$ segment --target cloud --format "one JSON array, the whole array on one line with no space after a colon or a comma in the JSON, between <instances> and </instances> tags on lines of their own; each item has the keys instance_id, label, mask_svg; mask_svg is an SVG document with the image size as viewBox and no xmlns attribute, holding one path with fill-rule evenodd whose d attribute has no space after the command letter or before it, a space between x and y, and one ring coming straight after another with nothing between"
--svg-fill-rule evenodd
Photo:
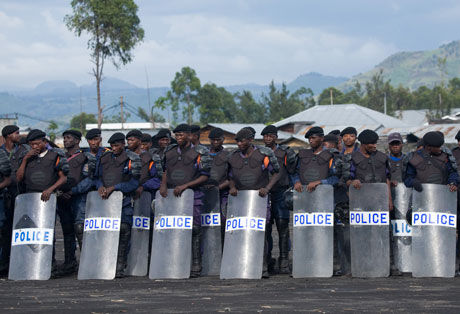
<instances>
[{"instance_id":1,"label":"cloud","mask_svg":"<svg viewBox=\"0 0 460 314\"><path fill-rule=\"evenodd\" d=\"M9 28L15 28L20 27L24 25L23 20L17 17L7 15L7 14L1 11L0 12L0 25L2 25L2 27Z\"/></svg>"}]
</instances>

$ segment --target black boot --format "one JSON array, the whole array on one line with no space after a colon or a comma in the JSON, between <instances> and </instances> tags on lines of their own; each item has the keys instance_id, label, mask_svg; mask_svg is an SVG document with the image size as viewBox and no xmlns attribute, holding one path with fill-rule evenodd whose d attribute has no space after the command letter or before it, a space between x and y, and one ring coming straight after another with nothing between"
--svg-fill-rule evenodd
<instances>
[{"instance_id":1,"label":"black boot","mask_svg":"<svg viewBox=\"0 0 460 314\"><path fill-rule=\"evenodd\" d=\"M80 249L80 253L82 250L82 246L83 234L84 228L83 224L75 224L74 226L75 234L77 239L78 245Z\"/></svg>"},{"instance_id":2,"label":"black boot","mask_svg":"<svg viewBox=\"0 0 460 314\"><path fill-rule=\"evenodd\" d=\"M201 274L202 267L201 260L201 226L195 225L193 225L192 234L192 263L190 277L192 278L196 278L200 276Z\"/></svg>"},{"instance_id":3,"label":"black boot","mask_svg":"<svg viewBox=\"0 0 460 314\"><path fill-rule=\"evenodd\" d=\"M290 274L289 261L289 219L276 219L276 223L279 236L279 249L280 253L279 260L279 274Z\"/></svg>"},{"instance_id":4,"label":"black boot","mask_svg":"<svg viewBox=\"0 0 460 314\"><path fill-rule=\"evenodd\" d=\"M265 240L264 245L263 260L262 277L263 278L269 278L270 276L268 269L268 243L266 239Z\"/></svg>"},{"instance_id":5,"label":"black boot","mask_svg":"<svg viewBox=\"0 0 460 314\"><path fill-rule=\"evenodd\" d=\"M124 271L126 267L127 263L127 257L129 249L130 238L131 234L131 226L125 223L122 223L121 226L120 233L120 237L118 251L116 270L116 278L120 278L124 277Z\"/></svg>"}]
</instances>

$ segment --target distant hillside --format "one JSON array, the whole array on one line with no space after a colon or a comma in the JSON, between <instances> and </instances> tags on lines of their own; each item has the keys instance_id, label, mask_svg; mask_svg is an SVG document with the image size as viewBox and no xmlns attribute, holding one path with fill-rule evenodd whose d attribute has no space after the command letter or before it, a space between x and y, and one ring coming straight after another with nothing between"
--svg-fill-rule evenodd
<instances>
[{"instance_id":1,"label":"distant hillside","mask_svg":"<svg viewBox=\"0 0 460 314\"><path fill-rule=\"evenodd\" d=\"M340 89L347 90L353 86L355 81L362 83L370 80L373 75L382 69L385 79L390 79L393 86L403 85L412 89L416 89L423 85L430 87L440 84L443 79L438 60L446 58L445 68L448 74L444 79L446 83L449 79L460 76L460 41L455 41L441 46L437 49L424 51L408 52L400 52L392 55L376 66L368 72L356 75L343 84L339 85Z\"/></svg>"}]
</instances>

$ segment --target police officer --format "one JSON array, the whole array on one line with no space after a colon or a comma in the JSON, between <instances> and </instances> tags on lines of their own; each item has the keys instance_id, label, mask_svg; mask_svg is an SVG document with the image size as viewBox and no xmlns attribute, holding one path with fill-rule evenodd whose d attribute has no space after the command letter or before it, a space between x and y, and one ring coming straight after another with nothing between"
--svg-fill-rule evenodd
<instances>
[{"instance_id":1,"label":"police officer","mask_svg":"<svg viewBox=\"0 0 460 314\"><path fill-rule=\"evenodd\" d=\"M343 148L341 152L345 155L350 154L358 150L360 145L356 142L357 138L357 130L353 127L348 127L344 129L343 129L340 135L342 138L343 144Z\"/></svg>"},{"instance_id":2,"label":"police officer","mask_svg":"<svg viewBox=\"0 0 460 314\"><path fill-rule=\"evenodd\" d=\"M49 200L51 194L54 192L67 181L67 176L69 171L69 167L64 153L58 149L47 149L47 144L46 135L42 130L35 129L30 131L26 138L30 149L25 155L17 171L16 176L18 182L24 182L26 193L35 192L41 192L41 200L45 202Z\"/></svg>"},{"instance_id":3,"label":"police officer","mask_svg":"<svg viewBox=\"0 0 460 314\"><path fill-rule=\"evenodd\" d=\"M347 185L352 185L355 189L360 189L362 183L387 183L389 195L389 209L392 210L392 201L390 187L390 165L388 156L377 150L377 142L379 138L378 134L372 130L366 129L359 134L358 139L361 144L359 150L355 151L351 154L350 167L350 175L347 181Z\"/></svg>"},{"instance_id":4,"label":"police officer","mask_svg":"<svg viewBox=\"0 0 460 314\"><path fill-rule=\"evenodd\" d=\"M152 147L152 138L150 134L146 133L142 133L141 142L141 149L144 151L149 151Z\"/></svg>"},{"instance_id":5,"label":"police officer","mask_svg":"<svg viewBox=\"0 0 460 314\"><path fill-rule=\"evenodd\" d=\"M342 151L343 147L343 143L341 133L342 132L338 129L336 129L329 132L330 135L335 135L337 139L337 143L336 147L333 148L337 149L340 153ZM329 139L333 139L331 136Z\"/></svg>"},{"instance_id":6,"label":"police officer","mask_svg":"<svg viewBox=\"0 0 460 314\"><path fill-rule=\"evenodd\" d=\"M389 152L390 152L389 156L391 179L392 186L396 186L399 183L403 181L404 171L405 166L404 161L405 156L402 152L403 142L402 136L396 132L389 134L388 138Z\"/></svg>"},{"instance_id":7,"label":"police officer","mask_svg":"<svg viewBox=\"0 0 460 314\"><path fill-rule=\"evenodd\" d=\"M228 193L229 189L228 170L228 160L230 153L224 150L223 144L224 142L224 133L222 129L218 128L214 128L209 133L208 137L210 140L210 156L212 159L212 163L210 173L210 177L207 184L217 185L219 189L220 205L220 209L222 220L221 226L222 230L222 240L224 239L225 229L225 225L227 210Z\"/></svg>"},{"instance_id":8,"label":"police officer","mask_svg":"<svg viewBox=\"0 0 460 314\"><path fill-rule=\"evenodd\" d=\"M193 145L195 145L195 146L200 144L200 131L201 129L199 125L192 125L190 126L191 132L191 136L190 140Z\"/></svg>"},{"instance_id":9,"label":"police officer","mask_svg":"<svg viewBox=\"0 0 460 314\"><path fill-rule=\"evenodd\" d=\"M6 151L0 148L0 272L4 272L8 269L9 255L9 251L10 243L7 241L10 239L7 234L9 222L8 223L6 203L4 195L6 194L6 188L10 185L11 181L10 174L11 176L11 166Z\"/></svg>"},{"instance_id":10,"label":"police officer","mask_svg":"<svg viewBox=\"0 0 460 314\"><path fill-rule=\"evenodd\" d=\"M163 160L164 170L160 190L160 194L165 198L168 193L168 188L174 189L174 195L178 197L188 188L192 188L194 192L193 226L192 231L192 258L191 277L198 277L201 272L201 210L203 193L199 188L208 180L211 163L211 159L209 156L209 152L203 145L193 145L190 140L191 136L191 130L189 125L185 124L180 124L173 131L178 144L171 144L165 151Z\"/></svg>"},{"instance_id":11,"label":"police officer","mask_svg":"<svg viewBox=\"0 0 460 314\"><path fill-rule=\"evenodd\" d=\"M113 191L120 191L123 193L120 236L116 272L116 277L122 277L126 266L131 232L133 209L132 197L139 185L139 179L141 171L141 161L138 155L133 152L125 150L125 137L123 133L117 132L110 137L108 141L111 147L111 151L104 152L100 160L96 175L96 187L100 195L103 199L107 199Z\"/></svg>"},{"instance_id":12,"label":"police officer","mask_svg":"<svg viewBox=\"0 0 460 314\"><path fill-rule=\"evenodd\" d=\"M404 182L407 187L413 187L416 191L420 192L423 190L422 183L441 184L447 184L452 192L456 192L459 178L456 168L456 164L449 157L447 153L443 152L441 148L444 143L444 138L438 132L428 132L423 137L424 148L415 152L410 159L405 173Z\"/></svg>"},{"instance_id":13,"label":"police officer","mask_svg":"<svg viewBox=\"0 0 460 314\"><path fill-rule=\"evenodd\" d=\"M70 274L76 271L77 265L75 254L76 245L75 240L76 236L81 251L82 246L83 230L83 225L85 217L86 197L88 192L92 189L93 183L93 178L96 161L96 157L89 153L82 150L79 145L82 136L81 132L74 130L67 130L63 132L64 144L67 161L69 165L69 172L67 182L59 188L61 192L57 200L57 214L59 215L64 237L64 245L65 259L64 263L56 275L63 275Z\"/></svg>"},{"instance_id":14,"label":"police officer","mask_svg":"<svg viewBox=\"0 0 460 314\"><path fill-rule=\"evenodd\" d=\"M153 147L151 151L157 153L160 157L162 159L164 158L164 154L166 149L171 143L171 134L170 130L166 129L160 129L156 135L152 138L152 142L157 141L157 145L156 149L154 144L153 142Z\"/></svg>"},{"instance_id":15,"label":"police officer","mask_svg":"<svg viewBox=\"0 0 460 314\"><path fill-rule=\"evenodd\" d=\"M252 144L254 136L252 132L247 128L243 128L236 134L235 139L239 148L232 152L229 158L229 172L230 188L229 193L235 197L239 190L258 190L261 197L267 196L278 180L279 176L279 167L278 162L272 150L266 147L259 147ZM268 244L266 240L265 243L263 265L263 272L262 277L269 278L268 267ZM270 208L267 206L266 222L269 223L270 219ZM268 176L271 172L272 176Z\"/></svg>"},{"instance_id":16,"label":"police officer","mask_svg":"<svg viewBox=\"0 0 460 314\"><path fill-rule=\"evenodd\" d=\"M289 175L295 173L296 163L296 153L287 146L277 144L278 130L276 126L272 125L268 125L261 132L266 147L270 148L274 153L277 159L280 168L279 175L279 179L270 191L271 222L267 226L266 235L268 243L268 248L269 270L271 259L271 250L273 246L272 231L273 220L275 221L279 237L279 252L278 269L281 274L288 274L289 272L289 221L290 214L289 209L286 204L285 192L290 187Z\"/></svg>"}]
</instances>

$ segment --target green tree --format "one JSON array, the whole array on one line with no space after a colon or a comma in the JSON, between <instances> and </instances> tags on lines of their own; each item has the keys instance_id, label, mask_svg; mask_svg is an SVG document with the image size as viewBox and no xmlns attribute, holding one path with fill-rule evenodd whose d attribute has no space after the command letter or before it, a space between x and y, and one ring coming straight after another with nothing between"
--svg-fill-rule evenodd
<instances>
[{"instance_id":1,"label":"green tree","mask_svg":"<svg viewBox=\"0 0 460 314\"><path fill-rule=\"evenodd\" d=\"M86 124L98 123L97 122L97 120L94 114L90 114L83 112L81 114L73 116L70 122L70 128L74 129L79 130L84 134L86 133L85 128Z\"/></svg>"},{"instance_id":2,"label":"green tree","mask_svg":"<svg viewBox=\"0 0 460 314\"><path fill-rule=\"evenodd\" d=\"M224 102L223 97L220 90L216 85L211 83L206 83L200 90L197 96L197 100L200 105L199 109L200 115L200 122L203 124L207 124L211 122L220 123L228 123L229 121L225 115L225 113L222 109L224 108Z\"/></svg>"},{"instance_id":3,"label":"green tree","mask_svg":"<svg viewBox=\"0 0 460 314\"><path fill-rule=\"evenodd\" d=\"M390 83L390 80L385 81L384 78L383 71L382 69L376 73L372 76L370 81L366 82L365 85L366 94L363 100L363 105L368 108L382 112L384 111L384 100L386 96L387 101L387 105L391 106L391 98L393 89ZM391 111L387 109L387 114Z\"/></svg>"},{"instance_id":4,"label":"green tree","mask_svg":"<svg viewBox=\"0 0 460 314\"><path fill-rule=\"evenodd\" d=\"M343 92L334 87L328 87L322 91L318 98L318 104L321 105L331 105L331 92L332 94L332 104L341 104L348 103L343 101L345 96Z\"/></svg>"},{"instance_id":5,"label":"green tree","mask_svg":"<svg viewBox=\"0 0 460 314\"><path fill-rule=\"evenodd\" d=\"M137 116L141 118L143 120L147 122L151 122L153 124L156 122L166 122L165 118L160 114L156 112L153 111L154 107L151 108L151 111L149 115L142 107L138 107L137 110Z\"/></svg>"},{"instance_id":6,"label":"green tree","mask_svg":"<svg viewBox=\"0 0 460 314\"><path fill-rule=\"evenodd\" d=\"M131 115L129 112L124 112L123 115L123 120L121 117L121 113L114 115L113 115L110 117L104 117L104 118L103 122L108 123L122 123L122 120L125 124Z\"/></svg>"},{"instance_id":7,"label":"green tree","mask_svg":"<svg viewBox=\"0 0 460 314\"><path fill-rule=\"evenodd\" d=\"M176 72L175 78L171 83L171 93L168 93L169 103L174 109L172 110L177 112L180 103L186 104L183 111L183 119L187 118L188 123L191 124L193 119L194 110L197 105L197 96L199 91L201 87L201 83L199 79L196 75L196 71L189 67L183 67L180 72Z\"/></svg>"},{"instance_id":8,"label":"green tree","mask_svg":"<svg viewBox=\"0 0 460 314\"><path fill-rule=\"evenodd\" d=\"M90 58L94 66L92 70L94 76L96 80L98 113L98 126L100 127L103 119L100 92L103 75L104 66L106 59L110 59L115 67L119 69L121 65L125 65L133 60L132 50L144 37L144 31L140 25L140 20L137 14L138 8L133 0L71 0L72 14L65 16L64 20L68 29L72 31L79 37L83 33L87 33L90 37L87 43L88 48L90 51Z\"/></svg>"},{"instance_id":9,"label":"green tree","mask_svg":"<svg viewBox=\"0 0 460 314\"><path fill-rule=\"evenodd\" d=\"M242 123L265 123L267 120L267 111L263 104L256 102L253 97L251 92L244 90L243 92L235 94L236 104L237 109L236 114L237 122Z\"/></svg>"},{"instance_id":10,"label":"green tree","mask_svg":"<svg viewBox=\"0 0 460 314\"><path fill-rule=\"evenodd\" d=\"M56 138L56 132L54 132L58 129L58 125L55 121L51 120L47 128L47 133L49 134L50 140L50 141L54 142Z\"/></svg>"}]
</instances>

